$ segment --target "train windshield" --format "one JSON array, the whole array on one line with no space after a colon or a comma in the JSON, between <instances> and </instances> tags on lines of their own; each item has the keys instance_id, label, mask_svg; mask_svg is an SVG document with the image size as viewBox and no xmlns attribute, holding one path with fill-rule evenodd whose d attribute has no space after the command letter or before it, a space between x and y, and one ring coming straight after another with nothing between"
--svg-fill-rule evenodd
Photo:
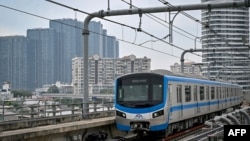
<instances>
[{"instance_id":1,"label":"train windshield","mask_svg":"<svg viewBox=\"0 0 250 141\"><path fill-rule=\"evenodd\" d=\"M118 104L128 107L150 107L159 104L163 102L163 77L158 76L153 76L149 75L148 77L142 76L133 77L129 77L121 79L118 79L117 84L117 97L116 99Z\"/></svg>"}]
</instances>

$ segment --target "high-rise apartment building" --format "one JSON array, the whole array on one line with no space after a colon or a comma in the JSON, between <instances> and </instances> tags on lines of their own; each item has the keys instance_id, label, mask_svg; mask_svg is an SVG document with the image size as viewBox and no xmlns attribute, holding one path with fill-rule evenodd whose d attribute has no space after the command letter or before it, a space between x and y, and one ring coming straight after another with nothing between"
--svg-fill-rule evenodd
<instances>
[{"instance_id":1,"label":"high-rise apartment building","mask_svg":"<svg viewBox=\"0 0 250 141\"><path fill-rule=\"evenodd\" d=\"M137 59L135 55L126 56L122 58L116 58L118 59L110 58L102 58L98 55L93 55L95 56L89 57L89 72L88 77L89 83L90 93L100 93L101 88L102 89L113 89L114 84L114 80L118 77L128 73L143 72L149 72L150 70L151 63L151 59L146 57L142 58L138 58ZM78 57L73 59L72 60L72 81L74 89L74 94L82 94L83 92L83 61L82 57Z\"/></svg>"},{"instance_id":2,"label":"high-rise apartment building","mask_svg":"<svg viewBox=\"0 0 250 141\"><path fill-rule=\"evenodd\" d=\"M34 90L35 88L39 88L46 84L53 84L57 81L70 84L72 81L72 58L77 57L83 57L83 39L82 32L83 22L71 19L57 19L50 21L49 28L43 28L27 29L27 37L23 36L14 36L0 37L0 75L0 83L8 81L12 84L13 90L20 89ZM102 57L117 58L119 57L119 45L115 37L109 36L107 34L107 30L104 30L102 24L99 22L91 21L89 27L90 32L89 39L89 56L96 54Z\"/></svg>"},{"instance_id":3,"label":"high-rise apartment building","mask_svg":"<svg viewBox=\"0 0 250 141\"><path fill-rule=\"evenodd\" d=\"M55 41L56 35L55 30L48 28L39 28L37 29L28 29L27 32L27 39L29 40L28 45L28 51L27 55L28 59L28 72L29 74L27 78L28 78L29 85L33 87L34 88L40 87L45 84L51 84L55 83L56 77L57 64L56 60L58 60L57 55L57 44L56 39Z\"/></svg>"},{"instance_id":4,"label":"high-rise apartment building","mask_svg":"<svg viewBox=\"0 0 250 141\"><path fill-rule=\"evenodd\" d=\"M202 62L210 65L203 66L202 71L203 75L208 76L211 78L215 78L222 79L239 84L245 89L250 90L250 74L248 70L249 68L249 63L243 60L248 60L249 56L249 52L241 51L237 51L233 50L239 47L246 47L249 43L249 11L247 7L242 7L238 8L224 8L218 9L202 10L202 21L203 25L202 30L202 49L210 48L214 48L216 50L213 52L203 52L203 57ZM227 2L230 1L237 1L235 0L201 0L202 3ZM233 51L216 51L217 48L232 48Z\"/></svg>"},{"instance_id":5,"label":"high-rise apartment building","mask_svg":"<svg viewBox=\"0 0 250 141\"><path fill-rule=\"evenodd\" d=\"M50 28L55 30L57 36L55 40L58 45L57 52L58 57L56 61L57 66L56 73L57 80L58 80L65 83L70 83L72 78L71 79L71 74L72 58L77 57L83 56L83 48L82 29L83 23L72 19L57 19L55 20L51 20L49 24Z\"/></svg>"},{"instance_id":6,"label":"high-rise apartment building","mask_svg":"<svg viewBox=\"0 0 250 141\"><path fill-rule=\"evenodd\" d=\"M12 88L22 89L26 89L28 88L27 83L27 77L28 73L27 70L27 39L25 36L6 36L4 37L0 37L0 84L1 86L4 82L8 82L11 84Z\"/></svg>"},{"instance_id":7,"label":"high-rise apartment building","mask_svg":"<svg viewBox=\"0 0 250 141\"><path fill-rule=\"evenodd\" d=\"M57 19L59 20L54 20L50 21L50 28L55 30L57 34L58 52L57 50L59 59L57 65L58 63L58 68L56 74L58 75L57 80L58 80L65 83L71 83L72 79L71 69L72 63L72 58L77 57L82 57L83 55L83 39L82 32L83 22L81 22L71 19ZM115 37L111 38L107 35L107 31L103 29L103 25L99 22L91 21L89 24L90 35L89 36L89 56L94 56L92 55L98 54L99 56L104 57L108 56L111 58L117 58L119 55L119 45ZM104 54L104 50L109 53L110 54L105 53Z\"/></svg>"}]
</instances>

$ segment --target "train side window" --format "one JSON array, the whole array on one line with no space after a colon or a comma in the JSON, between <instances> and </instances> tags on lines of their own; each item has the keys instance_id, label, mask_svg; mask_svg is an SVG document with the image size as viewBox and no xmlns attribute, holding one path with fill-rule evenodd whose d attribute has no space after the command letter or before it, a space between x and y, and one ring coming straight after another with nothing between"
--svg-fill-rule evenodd
<instances>
[{"instance_id":1,"label":"train side window","mask_svg":"<svg viewBox=\"0 0 250 141\"><path fill-rule=\"evenodd\" d=\"M211 99L214 99L215 97L215 92L214 87L211 87Z\"/></svg>"},{"instance_id":2,"label":"train side window","mask_svg":"<svg viewBox=\"0 0 250 141\"><path fill-rule=\"evenodd\" d=\"M200 100L204 100L204 87L202 86L200 86Z\"/></svg>"},{"instance_id":3,"label":"train side window","mask_svg":"<svg viewBox=\"0 0 250 141\"><path fill-rule=\"evenodd\" d=\"M185 86L185 102L190 102L191 100L191 86Z\"/></svg>"},{"instance_id":4,"label":"train side window","mask_svg":"<svg viewBox=\"0 0 250 141\"><path fill-rule=\"evenodd\" d=\"M217 86L216 89L216 98L219 99L219 90Z\"/></svg>"},{"instance_id":5,"label":"train side window","mask_svg":"<svg viewBox=\"0 0 250 141\"><path fill-rule=\"evenodd\" d=\"M231 89L231 97L233 97L233 88L229 88Z\"/></svg>"},{"instance_id":6,"label":"train side window","mask_svg":"<svg viewBox=\"0 0 250 141\"><path fill-rule=\"evenodd\" d=\"M222 97L223 99L226 94L225 90L226 91L225 89L227 89L223 87L222 90Z\"/></svg>"},{"instance_id":7,"label":"train side window","mask_svg":"<svg viewBox=\"0 0 250 141\"><path fill-rule=\"evenodd\" d=\"M220 99L222 98L222 94L221 87L219 87L219 91Z\"/></svg>"},{"instance_id":8,"label":"train side window","mask_svg":"<svg viewBox=\"0 0 250 141\"><path fill-rule=\"evenodd\" d=\"M195 85L193 88L194 97L194 101L197 101L197 88L199 88Z\"/></svg>"},{"instance_id":9,"label":"train side window","mask_svg":"<svg viewBox=\"0 0 250 141\"><path fill-rule=\"evenodd\" d=\"M229 97L229 88L226 88L226 97Z\"/></svg>"},{"instance_id":10,"label":"train side window","mask_svg":"<svg viewBox=\"0 0 250 141\"><path fill-rule=\"evenodd\" d=\"M206 98L208 101L209 97L209 87L207 85L206 90Z\"/></svg>"},{"instance_id":11,"label":"train side window","mask_svg":"<svg viewBox=\"0 0 250 141\"><path fill-rule=\"evenodd\" d=\"M177 85L177 91L176 89L177 95L177 103L181 103L181 99L182 91L182 86L181 85Z\"/></svg>"}]
</instances>

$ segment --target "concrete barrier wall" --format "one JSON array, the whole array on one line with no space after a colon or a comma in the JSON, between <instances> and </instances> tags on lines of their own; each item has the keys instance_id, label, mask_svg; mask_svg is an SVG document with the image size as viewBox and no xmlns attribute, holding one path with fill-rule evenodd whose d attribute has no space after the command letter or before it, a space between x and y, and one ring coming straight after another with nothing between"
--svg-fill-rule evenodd
<instances>
[{"instance_id":1,"label":"concrete barrier wall","mask_svg":"<svg viewBox=\"0 0 250 141\"><path fill-rule=\"evenodd\" d=\"M127 133L117 130L115 125L115 121L114 117L108 117L104 118L90 119L86 120L78 121L64 123L53 125L41 126L29 128L13 130L9 131L2 131L0 135L0 140L3 141L85 141L91 136L100 133L105 133L107 137L107 138L111 139L115 137L116 136L123 136L127 134Z\"/></svg>"}]
</instances>

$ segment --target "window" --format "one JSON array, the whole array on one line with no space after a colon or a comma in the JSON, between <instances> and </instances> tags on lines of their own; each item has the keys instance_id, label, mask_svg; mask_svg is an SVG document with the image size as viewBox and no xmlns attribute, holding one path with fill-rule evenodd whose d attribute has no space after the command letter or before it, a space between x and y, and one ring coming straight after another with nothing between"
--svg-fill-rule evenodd
<instances>
[{"instance_id":1,"label":"window","mask_svg":"<svg viewBox=\"0 0 250 141\"><path fill-rule=\"evenodd\" d=\"M211 99L214 99L215 97L215 88L213 87L211 87Z\"/></svg>"},{"instance_id":2,"label":"window","mask_svg":"<svg viewBox=\"0 0 250 141\"><path fill-rule=\"evenodd\" d=\"M160 84L155 84L153 85L152 86L152 93L153 91L152 100L155 101L161 101L163 99L162 90L162 85Z\"/></svg>"},{"instance_id":3,"label":"window","mask_svg":"<svg viewBox=\"0 0 250 141\"><path fill-rule=\"evenodd\" d=\"M231 92L231 97L233 97L233 88L230 88Z\"/></svg>"},{"instance_id":4,"label":"window","mask_svg":"<svg viewBox=\"0 0 250 141\"><path fill-rule=\"evenodd\" d=\"M182 93L181 94L182 90L182 86L181 85L177 85L177 103L181 103L182 99L181 101L181 97Z\"/></svg>"},{"instance_id":5,"label":"window","mask_svg":"<svg viewBox=\"0 0 250 141\"><path fill-rule=\"evenodd\" d=\"M194 86L193 89L194 97L194 101L197 101L197 86Z\"/></svg>"},{"instance_id":6,"label":"window","mask_svg":"<svg viewBox=\"0 0 250 141\"><path fill-rule=\"evenodd\" d=\"M204 100L204 87L202 86L200 86L200 100Z\"/></svg>"},{"instance_id":7,"label":"window","mask_svg":"<svg viewBox=\"0 0 250 141\"><path fill-rule=\"evenodd\" d=\"M217 86L216 89L216 98L219 99L219 90Z\"/></svg>"},{"instance_id":8,"label":"window","mask_svg":"<svg viewBox=\"0 0 250 141\"><path fill-rule=\"evenodd\" d=\"M191 100L191 86L185 86L185 102L190 102Z\"/></svg>"},{"instance_id":9,"label":"window","mask_svg":"<svg viewBox=\"0 0 250 141\"><path fill-rule=\"evenodd\" d=\"M226 97L230 96L229 95L228 92L229 92L228 88L225 88L226 93Z\"/></svg>"},{"instance_id":10,"label":"window","mask_svg":"<svg viewBox=\"0 0 250 141\"><path fill-rule=\"evenodd\" d=\"M209 100L209 88L210 87L206 86L206 99Z\"/></svg>"},{"instance_id":11,"label":"window","mask_svg":"<svg viewBox=\"0 0 250 141\"><path fill-rule=\"evenodd\" d=\"M219 90L220 100L222 97L222 92L220 87L219 86Z\"/></svg>"}]
</instances>

